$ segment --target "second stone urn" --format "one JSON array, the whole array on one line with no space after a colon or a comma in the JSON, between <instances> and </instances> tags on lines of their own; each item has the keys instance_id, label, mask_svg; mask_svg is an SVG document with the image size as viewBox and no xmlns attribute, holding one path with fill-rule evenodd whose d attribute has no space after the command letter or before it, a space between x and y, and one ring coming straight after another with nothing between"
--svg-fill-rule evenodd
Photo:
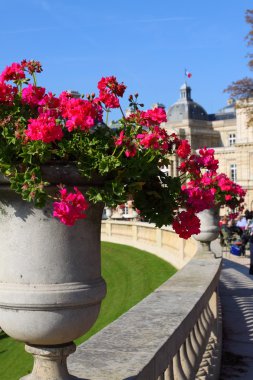
<instances>
[{"instance_id":1,"label":"second stone urn","mask_svg":"<svg viewBox=\"0 0 253 380\"><path fill-rule=\"evenodd\" d=\"M193 238L198 241L201 245L201 249L205 251L206 252L211 252L210 244L213 241L219 236L219 224L218 226L219 218L219 210L215 208L211 208L213 209L204 210L198 213L197 216L199 217L201 225L200 228L200 233L196 235L193 235Z\"/></svg>"}]
</instances>

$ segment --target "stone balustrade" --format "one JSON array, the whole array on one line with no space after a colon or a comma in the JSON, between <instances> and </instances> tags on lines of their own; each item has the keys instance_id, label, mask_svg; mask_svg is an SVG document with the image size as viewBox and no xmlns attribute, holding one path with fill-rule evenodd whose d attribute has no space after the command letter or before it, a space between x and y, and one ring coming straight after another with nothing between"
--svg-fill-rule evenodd
<instances>
[{"instance_id":1,"label":"stone balustrade","mask_svg":"<svg viewBox=\"0 0 253 380\"><path fill-rule=\"evenodd\" d=\"M173 264L177 269L181 269L195 254L197 250L197 242L193 239L183 240L175 233L171 227L156 228L154 224L151 224L139 222L119 221L108 220L102 222L101 235L101 240L117 243L129 245L152 253Z\"/></svg>"},{"instance_id":2,"label":"stone balustrade","mask_svg":"<svg viewBox=\"0 0 253 380\"><path fill-rule=\"evenodd\" d=\"M217 288L221 266L221 258L217 259L210 253L204 253L199 250L197 254L178 272L155 291L111 324L92 337L86 342L77 348L77 352L69 357L68 366L71 374L85 380L168 380L219 379L219 375L221 351L221 316ZM115 228L115 222L111 223L103 224L102 239L106 234L107 240L114 241L124 236L121 241L136 246L137 242L152 246L156 251L158 243L165 251L169 245L172 253L178 246L171 230L163 228L160 232L155 228L139 224L119 223L119 228ZM183 249L182 257L174 262L182 263L187 255ZM169 236L172 236L172 243L169 242ZM122 230L126 224L126 233ZM161 250L159 256L164 256Z\"/></svg>"}]
</instances>

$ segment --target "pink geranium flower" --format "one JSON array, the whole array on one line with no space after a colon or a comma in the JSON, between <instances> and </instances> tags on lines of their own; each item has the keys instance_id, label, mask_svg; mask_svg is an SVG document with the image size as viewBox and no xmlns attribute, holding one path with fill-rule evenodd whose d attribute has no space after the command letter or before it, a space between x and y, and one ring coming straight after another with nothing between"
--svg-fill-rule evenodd
<instances>
[{"instance_id":1,"label":"pink geranium flower","mask_svg":"<svg viewBox=\"0 0 253 380\"><path fill-rule=\"evenodd\" d=\"M191 148L189 143L188 140L181 140L177 148L176 152L180 158L184 158L183 159L187 158L191 151Z\"/></svg>"},{"instance_id":2,"label":"pink geranium flower","mask_svg":"<svg viewBox=\"0 0 253 380\"><path fill-rule=\"evenodd\" d=\"M96 124L97 122L102 121L102 110L100 106L97 102L93 101L84 100L79 98L75 98L67 97L65 92L60 98L60 107L62 116L66 119L66 126L69 132L70 132L76 129L84 130L88 130Z\"/></svg>"},{"instance_id":3,"label":"pink geranium flower","mask_svg":"<svg viewBox=\"0 0 253 380\"><path fill-rule=\"evenodd\" d=\"M173 222L172 226L175 231L180 237L184 239L188 239L191 235L200 233L200 221L198 217L191 211L181 211L177 216Z\"/></svg>"},{"instance_id":4,"label":"pink geranium flower","mask_svg":"<svg viewBox=\"0 0 253 380\"><path fill-rule=\"evenodd\" d=\"M29 119L28 129L24 131L27 137L30 141L40 140L44 142L45 143L49 143L53 142L57 140L61 140L63 136L63 132L61 126L56 123L56 119L53 117L49 116L46 114L42 114L36 119Z\"/></svg>"},{"instance_id":5,"label":"pink geranium flower","mask_svg":"<svg viewBox=\"0 0 253 380\"><path fill-rule=\"evenodd\" d=\"M29 84L28 86L22 89L22 94L21 99L22 97L22 102L27 104L33 107L38 106L42 99L43 99L45 92L45 88L41 87L39 87Z\"/></svg>"},{"instance_id":6,"label":"pink geranium flower","mask_svg":"<svg viewBox=\"0 0 253 380\"><path fill-rule=\"evenodd\" d=\"M99 98L97 99L103 103L104 103L107 108L119 108L119 105L120 106L118 97L122 97L125 91L126 87L123 83L118 83L118 82L115 76L111 76L107 77L103 77L98 83L99 94Z\"/></svg>"},{"instance_id":7,"label":"pink geranium flower","mask_svg":"<svg viewBox=\"0 0 253 380\"><path fill-rule=\"evenodd\" d=\"M0 77L0 80L3 81L7 81L14 80L12 81L23 79L25 78L25 75L24 70L21 64L17 63L12 63L11 65L6 67L2 73Z\"/></svg>"},{"instance_id":8,"label":"pink geranium flower","mask_svg":"<svg viewBox=\"0 0 253 380\"><path fill-rule=\"evenodd\" d=\"M5 83L5 82L0 80L0 102L4 104L6 104L10 106L13 105L14 99L18 91L17 92L17 88Z\"/></svg>"},{"instance_id":9,"label":"pink geranium flower","mask_svg":"<svg viewBox=\"0 0 253 380\"><path fill-rule=\"evenodd\" d=\"M42 99L39 101L38 106L39 104L38 111L40 113L46 113L51 116L58 117L60 116L60 108L59 110L60 104L60 100L50 92L49 93L44 95Z\"/></svg>"},{"instance_id":10,"label":"pink geranium flower","mask_svg":"<svg viewBox=\"0 0 253 380\"><path fill-rule=\"evenodd\" d=\"M78 219L86 218L85 210L86 211L88 207L88 203L83 195L76 186L74 188L75 193L68 193L66 187L59 190L60 196L60 202L53 202L53 216L59 219L61 223L69 226L73 226Z\"/></svg>"},{"instance_id":11,"label":"pink geranium flower","mask_svg":"<svg viewBox=\"0 0 253 380\"><path fill-rule=\"evenodd\" d=\"M159 126L162 122L166 122L167 118L166 113L164 109L159 107L156 107L156 108L145 111L141 111L137 110L137 111L128 115L127 119L135 122L145 127Z\"/></svg>"},{"instance_id":12,"label":"pink geranium flower","mask_svg":"<svg viewBox=\"0 0 253 380\"><path fill-rule=\"evenodd\" d=\"M32 60L26 61L28 60L23 60L21 63L22 68L28 71L31 75L35 73L39 73L42 72L42 67L40 62L38 61Z\"/></svg>"}]
</instances>

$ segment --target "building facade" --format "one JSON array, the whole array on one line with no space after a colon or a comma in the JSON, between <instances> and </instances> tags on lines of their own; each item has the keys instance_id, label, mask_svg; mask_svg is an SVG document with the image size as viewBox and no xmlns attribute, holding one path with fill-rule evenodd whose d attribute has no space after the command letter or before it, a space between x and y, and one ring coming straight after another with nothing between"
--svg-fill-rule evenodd
<instances>
[{"instance_id":1,"label":"building facade","mask_svg":"<svg viewBox=\"0 0 253 380\"><path fill-rule=\"evenodd\" d=\"M193 152L202 147L214 148L215 152L215 156L219 161L219 172L223 172L228 175L231 179L248 191L245 200L245 207L253 211L253 126L249 121L249 115L253 113L253 99L249 99L239 102L229 101L227 106L223 108L214 114L208 114L205 109L191 98L191 89L185 82L180 89L180 99L167 109L167 122L162 125L171 133L175 132L182 138L188 140L191 145ZM168 170L170 175L176 175L178 163L173 162Z\"/></svg>"}]
</instances>

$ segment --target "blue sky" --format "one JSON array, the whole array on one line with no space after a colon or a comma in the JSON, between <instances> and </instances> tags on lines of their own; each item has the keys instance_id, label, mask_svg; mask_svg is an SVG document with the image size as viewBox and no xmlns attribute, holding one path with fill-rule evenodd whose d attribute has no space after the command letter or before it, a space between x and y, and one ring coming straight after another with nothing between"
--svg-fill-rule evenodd
<instances>
[{"instance_id":1,"label":"blue sky","mask_svg":"<svg viewBox=\"0 0 253 380\"><path fill-rule=\"evenodd\" d=\"M157 102L165 104L166 108L179 98L179 88L185 79L184 72L185 67L192 73L192 78L187 81L192 88L192 97L210 113L215 112L226 104L227 96L222 90L233 81L252 74L247 67L247 50L245 36L249 30L244 18L246 9L253 8L251 0L214 0L210 1L196 0L189 1L149 0L92 0L12 0L11 4L7 1L1 1L1 10L0 39L2 53L0 57L0 70L10 63L19 61L25 58L40 60L44 69L39 78L39 84L57 94L66 89L73 89L85 94L96 90L96 84L102 76L114 75L128 86L127 94L138 92L146 108ZM122 104L126 109L127 103Z\"/></svg>"}]
</instances>

